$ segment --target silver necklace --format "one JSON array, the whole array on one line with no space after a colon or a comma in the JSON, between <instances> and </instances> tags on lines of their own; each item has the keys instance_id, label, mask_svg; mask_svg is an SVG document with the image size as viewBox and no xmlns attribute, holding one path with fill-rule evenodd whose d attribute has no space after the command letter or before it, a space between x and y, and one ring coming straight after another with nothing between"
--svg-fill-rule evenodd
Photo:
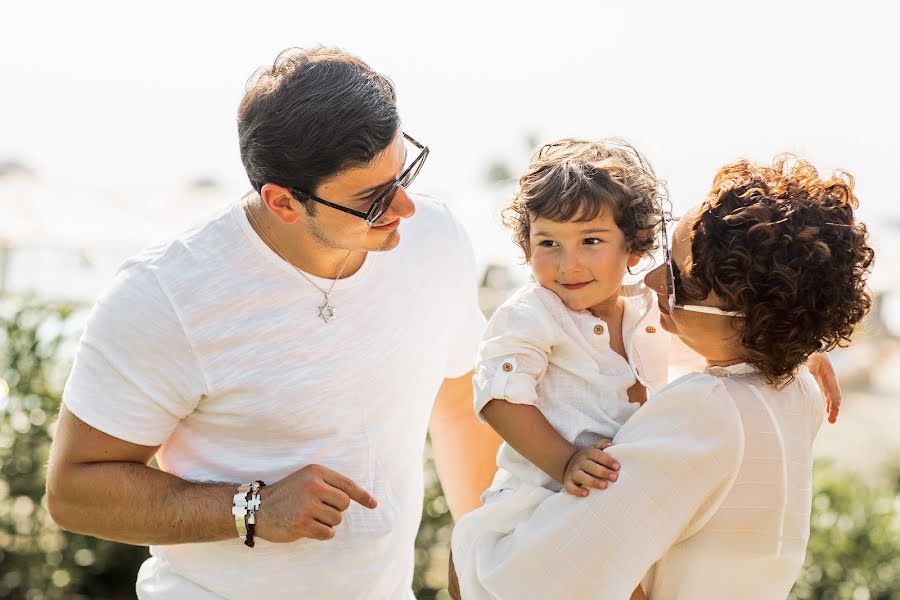
<instances>
[{"instance_id":1,"label":"silver necklace","mask_svg":"<svg viewBox=\"0 0 900 600\"><path fill-rule=\"evenodd\" d=\"M330 295L336 283L339 279L348 261L352 251L348 250L348 253L331 285L327 291L318 286L315 282L300 269L291 263L281 252L276 245L266 233L253 214L249 202L245 202L245 209L246 212L257 229L279 257L289 264L305 279L324 295L324 304L319 307L319 316L327 323L336 318L336 307L330 304Z\"/></svg>"}]
</instances>

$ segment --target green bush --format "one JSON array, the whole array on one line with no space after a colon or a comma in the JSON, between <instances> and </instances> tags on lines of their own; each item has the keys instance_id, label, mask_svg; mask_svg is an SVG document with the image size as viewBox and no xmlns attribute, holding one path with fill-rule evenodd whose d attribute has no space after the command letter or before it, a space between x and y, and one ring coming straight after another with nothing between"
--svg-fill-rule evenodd
<instances>
[{"instance_id":1,"label":"green bush","mask_svg":"<svg viewBox=\"0 0 900 600\"><path fill-rule=\"evenodd\" d=\"M418 600L429 600L450 597L446 592L449 559L450 537L452 532L453 522L435 470L430 445L426 450L425 493L422 518L416 540L415 561L415 571L413 583L413 591Z\"/></svg>"},{"instance_id":2,"label":"green bush","mask_svg":"<svg viewBox=\"0 0 900 600\"><path fill-rule=\"evenodd\" d=\"M22 306L0 305L0 508L0 597L32 600L85 597L94 598L132 598L138 565L148 556L146 548L119 544L62 531L49 519L44 498L45 467L53 428L80 323L80 316L67 306L32 305ZM810 544L806 564L790 598L797 600L830 599L875 600L900 599L900 467L880 486L867 485L860 478L826 465L816 465ZM429 454L426 458L426 488L422 521L416 543L416 568L413 586L417 599L446 598L447 563L452 521Z\"/></svg>"},{"instance_id":3,"label":"green bush","mask_svg":"<svg viewBox=\"0 0 900 600\"><path fill-rule=\"evenodd\" d=\"M811 522L810 540L803 570L789 597L793 600L900 600L900 492L900 468L888 469L891 474L880 483L873 485L850 473L835 469L828 463L815 465L814 474L814 493Z\"/></svg>"},{"instance_id":4,"label":"green bush","mask_svg":"<svg viewBox=\"0 0 900 600\"><path fill-rule=\"evenodd\" d=\"M80 594L95 598L133 598L136 569L148 555L147 548L119 544L62 531L50 519L44 497L47 458L68 364L64 357L77 337L71 326L74 321L72 308L67 306L4 306L0 307L0 378L6 383L0 383L0 598L26 598L30 600L70 598Z\"/></svg>"}]
</instances>

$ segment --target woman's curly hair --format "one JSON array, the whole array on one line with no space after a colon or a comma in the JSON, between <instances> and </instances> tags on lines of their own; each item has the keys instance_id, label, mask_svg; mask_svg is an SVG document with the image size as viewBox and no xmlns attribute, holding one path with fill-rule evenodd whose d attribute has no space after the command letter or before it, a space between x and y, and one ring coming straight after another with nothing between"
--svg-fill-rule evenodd
<instances>
[{"instance_id":1,"label":"woman's curly hair","mask_svg":"<svg viewBox=\"0 0 900 600\"><path fill-rule=\"evenodd\" d=\"M866 226L855 220L854 211L858 206L852 175L840 171L823 179L811 163L783 154L770 166L758 166L742 160L725 166L716 175L712 189L693 223L691 239L692 261L682 285L687 297L700 300L714 291L727 310L740 311L746 318L734 319L748 363L759 369L771 385L781 386L790 382L797 367L812 353L848 344L855 325L869 312L872 300L865 283L874 261L874 250L869 246Z\"/></svg>"},{"instance_id":2,"label":"woman's curly hair","mask_svg":"<svg viewBox=\"0 0 900 600\"><path fill-rule=\"evenodd\" d=\"M648 256L655 247L661 202L666 199L664 182L657 178L648 161L633 147L622 140L610 139L595 142L566 138L543 146L539 149L525 173L520 177L518 188L511 203L503 212L504 224L513 231L513 239L523 250L526 260L530 260L531 252L529 238L531 219L542 218L558 222L593 220L605 209L610 209L617 225L624 233L627 250Z\"/></svg>"}]
</instances>

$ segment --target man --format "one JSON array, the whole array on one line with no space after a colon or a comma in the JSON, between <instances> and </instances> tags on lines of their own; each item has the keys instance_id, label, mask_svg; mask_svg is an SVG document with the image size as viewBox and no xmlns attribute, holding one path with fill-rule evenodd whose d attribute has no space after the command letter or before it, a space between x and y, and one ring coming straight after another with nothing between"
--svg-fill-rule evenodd
<instances>
[{"instance_id":1,"label":"man","mask_svg":"<svg viewBox=\"0 0 900 600\"><path fill-rule=\"evenodd\" d=\"M497 437L472 415L471 369L483 321L477 309L474 258L465 233L444 206L427 197L412 197L406 191L427 158L427 149L401 130L392 83L357 58L335 49L282 52L271 69L260 71L248 86L237 116L242 159L255 191L199 228L129 261L97 304L86 327L65 393L48 473L48 503L53 518L65 529L134 544L150 544L152 557L142 566L136 587L140 598L411 598L414 544L423 499L422 455L429 419L437 463L454 517L475 507L493 472ZM160 470L147 466L155 455Z\"/></svg>"}]
</instances>

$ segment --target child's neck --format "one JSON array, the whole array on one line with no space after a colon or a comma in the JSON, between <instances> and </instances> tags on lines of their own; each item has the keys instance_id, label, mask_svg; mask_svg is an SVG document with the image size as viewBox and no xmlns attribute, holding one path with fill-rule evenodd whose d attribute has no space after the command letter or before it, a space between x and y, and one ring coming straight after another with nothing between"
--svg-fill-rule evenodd
<instances>
[{"instance_id":1,"label":"child's neck","mask_svg":"<svg viewBox=\"0 0 900 600\"><path fill-rule=\"evenodd\" d=\"M608 323L617 322L620 320L624 307L624 301L617 293L611 297L598 304L592 306L588 309L590 313Z\"/></svg>"}]
</instances>

